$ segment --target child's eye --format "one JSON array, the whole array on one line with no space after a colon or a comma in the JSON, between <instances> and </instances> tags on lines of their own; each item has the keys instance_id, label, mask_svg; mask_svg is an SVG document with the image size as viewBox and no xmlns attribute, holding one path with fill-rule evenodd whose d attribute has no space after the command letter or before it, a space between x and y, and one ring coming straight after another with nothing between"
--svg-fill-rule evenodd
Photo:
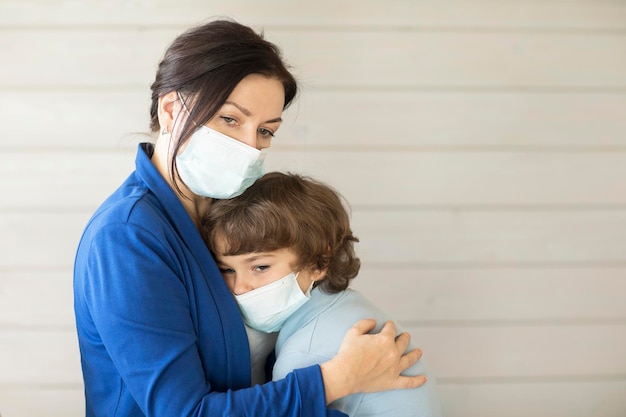
<instances>
[{"instance_id":1,"label":"child's eye","mask_svg":"<svg viewBox=\"0 0 626 417\"><path fill-rule=\"evenodd\" d=\"M219 269L222 274L230 274L234 273L234 270L231 268L219 268Z\"/></svg>"},{"instance_id":2,"label":"child's eye","mask_svg":"<svg viewBox=\"0 0 626 417\"><path fill-rule=\"evenodd\" d=\"M254 267L254 270L261 272L266 270L269 269L269 265L262 265Z\"/></svg>"}]
</instances>

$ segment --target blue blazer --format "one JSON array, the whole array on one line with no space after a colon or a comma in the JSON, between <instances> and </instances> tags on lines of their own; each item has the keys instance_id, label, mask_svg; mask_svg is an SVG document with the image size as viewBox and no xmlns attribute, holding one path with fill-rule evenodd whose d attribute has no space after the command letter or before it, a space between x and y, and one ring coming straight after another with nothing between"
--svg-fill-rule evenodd
<instances>
[{"instance_id":1,"label":"blue blazer","mask_svg":"<svg viewBox=\"0 0 626 417\"><path fill-rule=\"evenodd\" d=\"M120 187L102 205L88 222L77 251L74 270L74 306L85 388L86 416L118 417L247 416L297 417L340 415L326 409L323 383L319 366L308 367L289 374L282 380L250 388L250 354L245 329L237 307L197 229L176 195L151 162L152 144L141 144L136 159L136 169Z\"/></svg>"}]
</instances>

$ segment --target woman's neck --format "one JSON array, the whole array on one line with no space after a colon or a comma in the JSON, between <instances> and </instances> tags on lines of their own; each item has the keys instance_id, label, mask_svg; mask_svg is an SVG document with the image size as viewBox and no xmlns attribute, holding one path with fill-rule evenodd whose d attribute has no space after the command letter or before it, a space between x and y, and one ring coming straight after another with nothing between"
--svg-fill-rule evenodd
<instances>
[{"instance_id":1,"label":"woman's neck","mask_svg":"<svg viewBox=\"0 0 626 417\"><path fill-rule=\"evenodd\" d=\"M175 193L198 229L203 215L208 209L212 202L211 198L200 196L190 191L178 177L175 185L171 173L171 158L170 154L172 150L170 141L162 138L155 143L154 150L151 160L159 172Z\"/></svg>"}]
</instances>

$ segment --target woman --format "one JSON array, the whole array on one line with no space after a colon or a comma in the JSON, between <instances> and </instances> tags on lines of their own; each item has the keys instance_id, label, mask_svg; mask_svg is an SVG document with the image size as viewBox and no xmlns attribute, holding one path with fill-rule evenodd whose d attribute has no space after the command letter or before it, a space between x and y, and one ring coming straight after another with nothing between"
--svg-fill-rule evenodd
<instances>
[{"instance_id":1,"label":"woman","mask_svg":"<svg viewBox=\"0 0 626 417\"><path fill-rule=\"evenodd\" d=\"M199 233L200 213L204 213L213 200L236 196L262 175L264 154L281 122L281 114L297 94L296 82L283 63L277 48L247 27L230 21L215 21L184 32L169 47L152 83L151 129L160 133L155 145L140 144L136 159L136 169L95 213L84 231L77 252L74 271L75 311L85 390L87 416L302 416L341 415L326 409L326 404L352 393L416 387L424 383L424 377L403 377L398 374L419 360L420 350L402 355L410 339L405 333L397 338L394 324L388 322L379 335L366 335L376 325L372 320L360 321L347 333L341 351L328 362L294 371L281 380L250 388L250 354L245 328L237 307Z\"/></svg>"}]
</instances>

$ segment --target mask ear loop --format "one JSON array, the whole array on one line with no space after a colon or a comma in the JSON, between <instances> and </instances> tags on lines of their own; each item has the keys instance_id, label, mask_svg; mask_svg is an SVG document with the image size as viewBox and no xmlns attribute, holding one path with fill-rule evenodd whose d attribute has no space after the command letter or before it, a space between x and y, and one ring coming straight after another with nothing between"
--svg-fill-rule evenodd
<instances>
[{"instance_id":1,"label":"mask ear loop","mask_svg":"<svg viewBox=\"0 0 626 417\"><path fill-rule=\"evenodd\" d=\"M311 281L311 283L307 290L304 294L309 298L311 297L311 292L313 288L315 281Z\"/></svg>"},{"instance_id":2,"label":"mask ear loop","mask_svg":"<svg viewBox=\"0 0 626 417\"><path fill-rule=\"evenodd\" d=\"M177 91L177 94L180 101L182 105L186 112L190 115L190 111L187 106L185 101L179 91Z\"/></svg>"},{"instance_id":3,"label":"mask ear loop","mask_svg":"<svg viewBox=\"0 0 626 417\"><path fill-rule=\"evenodd\" d=\"M304 293L304 295L308 298L310 298L312 289L315 282L316 281L312 280L311 283L307 289ZM302 271L299 271L294 273L295 279L297 283L298 274Z\"/></svg>"},{"instance_id":4,"label":"mask ear loop","mask_svg":"<svg viewBox=\"0 0 626 417\"><path fill-rule=\"evenodd\" d=\"M188 114L189 115L191 114L182 96L179 91L175 91L177 92L177 95L184 109ZM166 135L170 133L168 130L167 126L164 126L162 130L161 131L161 135Z\"/></svg>"},{"instance_id":5,"label":"mask ear loop","mask_svg":"<svg viewBox=\"0 0 626 417\"><path fill-rule=\"evenodd\" d=\"M191 112L189 108L187 106L185 101L183 97L179 91L177 91L177 94L182 105L182 106L187 113L189 117L191 116ZM198 126L196 122L192 118L192 124L193 122L195 126Z\"/></svg>"},{"instance_id":6,"label":"mask ear loop","mask_svg":"<svg viewBox=\"0 0 626 417\"><path fill-rule=\"evenodd\" d=\"M185 101L183 97L179 91L176 91L178 97L180 102L181 102L183 108L187 113L190 117L191 114L190 110L187 106ZM161 131L161 135L165 135L170 134L166 125ZM193 124L197 126L196 122L192 120Z\"/></svg>"}]
</instances>

